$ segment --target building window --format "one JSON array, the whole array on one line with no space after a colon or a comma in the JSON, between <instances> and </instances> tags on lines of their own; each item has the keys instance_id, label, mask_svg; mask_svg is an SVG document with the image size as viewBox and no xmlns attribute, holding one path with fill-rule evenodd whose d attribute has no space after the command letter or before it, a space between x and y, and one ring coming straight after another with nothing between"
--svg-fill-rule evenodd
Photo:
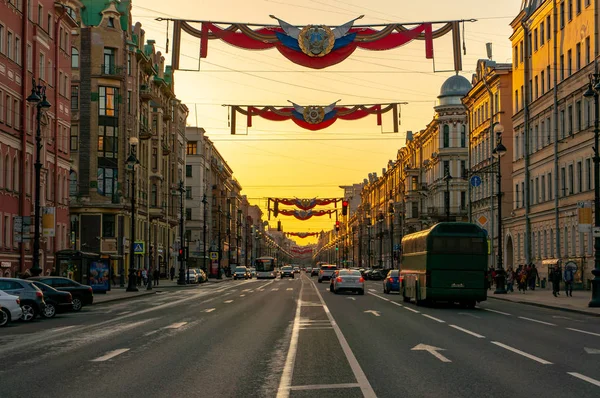
<instances>
[{"instance_id":1,"label":"building window","mask_svg":"<svg viewBox=\"0 0 600 398\"><path fill-rule=\"evenodd\" d=\"M190 165L186 165L186 177L192 177L192 166Z\"/></svg>"},{"instance_id":2,"label":"building window","mask_svg":"<svg viewBox=\"0 0 600 398\"><path fill-rule=\"evenodd\" d=\"M127 112L128 114L132 114L132 91L130 90L128 90L127 95Z\"/></svg>"},{"instance_id":3,"label":"building window","mask_svg":"<svg viewBox=\"0 0 600 398\"><path fill-rule=\"evenodd\" d=\"M572 74L572 51L570 48L567 53L567 70L568 76L571 76Z\"/></svg>"},{"instance_id":4,"label":"building window","mask_svg":"<svg viewBox=\"0 0 600 398\"><path fill-rule=\"evenodd\" d=\"M97 190L100 195L107 196L111 196L117 192L117 168L103 167L99 167L97 175L98 179L98 186Z\"/></svg>"},{"instance_id":5,"label":"building window","mask_svg":"<svg viewBox=\"0 0 600 398\"><path fill-rule=\"evenodd\" d=\"M158 168L158 148L156 147L152 147L151 166L153 170L157 170Z\"/></svg>"},{"instance_id":6,"label":"building window","mask_svg":"<svg viewBox=\"0 0 600 398\"><path fill-rule=\"evenodd\" d=\"M565 112L566 111L562 110L560 112L560 130L561 138L565 138Z\"/></svg>"},{"instance_id":7,"label":"building window","mask_svg":"<svg viewBox=\"0 0 600 398\"><path fill-rule=\"evenodd\" d=\"M564 58L564 54L561 54L560 57L560 63L559 67L560 71L560 80L563 81L565 77L565 69Z\"/></svg>"},{"instance_id":8,"label":"building window","mask_svg":"<svg viewBox=\"0 0 600 398\"><path fill-rule=\"evenodd\" d=\"M579 161L577 163L577 191L578 193L583 192L583 176L582 163L583 162Z\"/></svg>"},{"instance_id":9,"label":"building window","mask_svg":"<svg viewBox=\"0 0 600 398\"><path fill-rule=\"evenodd\" d=\"M156 184L152 184L151 191L151 199L150 203L152 207L156 207L157 205L158 193Z\"/></svg>"},{"instance_id":10,"label":"building window","mask_svg":"<svg viewBox=\"0 0 600 398\"><path fill-rule=\"evenodd\" d=\"M446 160L447 161L443 161L443 176L450 175L450 162Z\"/></svg>"},{"instance_id":11,"label":"building window","mask_svg":"<svg viewBox=\"0 0 600 398\"><path fill-rule=\"evenodd\" d=\"M524 207L525 205L525 197L524 182L521 182L521 193L522 191L521 200L521 207Z\"/></svg>"},{"instance_id":12,"label":"building window","mask_svg":"<svg viewBox=\"0 0 600 398\"><path fill-rule=\"evenodd\" d=\"M115 125L99 125L98 128L98 158L105 158L118 159L118 127Z\"/></svg>"},{"instance_id":13,"label":"building window","mask_svg":"<svg viewBox=\"0 0 600 398\"><path fill-rule=\"evenodd\" d=\"M186 199L192 199L192 187L190 186L186 186Z\"/></svg>"},{"instance_id":14,"label":"building window","mask_svg":"<svg viewBox=\"0 0 600 398\"><path fill-rule=\"evenodd\" d=\"M590 59L591 47L590 42L590 38L588 35L585 40L586 49L585 50L585 63L588 64L590 63Z\"/></svg>"},{"instance_id":15,"label":"building window","mask_svg":"<svg viewBox=\"0 0 600 398\"><path fill-rule=\"evenodd\" d=\"M581 101L577 101L575 105L576 119L576 125L577 131L581 131L582 129L582 118Z\"/></svg>"},{"instance_id":16,"label":"building window","mask_svg":"<svg viewBox=\"0 0 600 398\"><path fill-rule=\"evenodd\" d=\"M446 148L450 147L450 138L449 125L445 124L443 127L443 147Z\"/></svg>"},{"instance_id":17,"label":"building window","mask_svg":"<svg viewBox=\"0 0 600 398\"><path fill-rule=\"evenodd\" d=\"M186 147L186 154L189 155L196 155L197 153L197 141L188 141Z\"/></svg>"},{"instance_id":18,"label":"building window","mask_svg":"<svg viewBox=\"0 0 600 398\"><path fill-rule=\"evenodd\" d=\"M574 188L574 173L573 166L572 164L568 166L568 170L569 186L569 190L568 194L571 195L575 193Z\"/></svg>"},{"instance_id":19,"label":"building window","mask_svg":"<svg viewBox=\"0 0 600 398\"><path fill-rule=\"evenodd\" d=\"M538 82L538 76L535 76L534 81L535 79L535 84L534 89L535 99L539 98L539 94L538 87L539 87Z\"/></svg>"},{"instance_id":20,"label":"building window","mask_svg":"<svg viewBox=\"0 0 600 398\"><path fill-rule=\"evenodd\" d=\"M79 140L78 133L78 125L71 125L70 130L70 151L77 151L78 149L78 138Z\"/></svg>"},{"instance_id":21,"label":"building window","mask_svg":"<svg viewBox=\"0 0 600 398\"><path fill-rule=\"evenodd\" d=\"M71 87L71 110L77 110L79 107L79 86L75 85L74 85L72 86Z\"/></svg>"},{"instance_id":22,"label":"building window","mask_svg":"<svg viewBox=\"0 0 600 398\"><path fill-rule=\"evenodd\" d=\"M545 175L542 175L541 178L541 191L540 189L541 202L545 202L546 200L546 190Z\"/></svg>"},{"instance_id":23,"label":"building window","mask_svg":"<svg viewBox=\"0 0 600 398\"><path fill-rule=\"evenodd\" d=\"M73 47L71 49L71 66L74 70L75 69L79 68L79 52L77 48Z\"/></svg>"},{"instance_id":24,"label":"building window","mask_svg":"<svg viewBox=\"0 0 600 398\"><path fill-rule=\"evenodd\" d=\"M112 116L116 117L118 114L118 106L117 102L118 96L118 88L110 87L105 87L101 86L99 89L99 116Z\"/></svg>"},{"instance_id":25,"label":"building window","mask_svg":"<svg viewBox=\"0 0 600 398\"><path fill-rule=\"evenodd\" d=\"M544 45L545 39L544 23L543 20L540 24L540 32L539 37L540 43L540 47Z\"/></svg>"},{"instance_id":26,"label":"building window","mask_svg":"<svg viewBox=\"0 0 600 398\"><path fill-rule=\"evenodd\" d=\"M515 112L516 114L519 110L519 95L518 90L515 90Z\"/></svg>"},{"instance_id":27,"label":"building window","mask_svg":"<svg viewBox=\"0 0 600 398\"><path fill-rule=\"evenodd\" d=\"M132 72L132 59L131 54L132 53L128 52L127 59L127 72L128 76L131 76Z\"/></svg>"},{"instance_id":28,"label":"building window","mask_svg":"<svg viewBox=\"0 0 600 398\"><path fill-rule=\"evenodd\" d=\"M465 178L467 177L466 162L467 161L461 160L461 178Z\"/></svg>"},{"instance_id":29,"label":"building window","mask_svg":"<svg viewBox=\"0 0 600 398\"><path fill-rule=\"evenodd\" d=\"M538 49L538 29L534 29L533 39L534 43L534 51L537 51Z\"/></svg>"},{"instance_id":30,"label":"building window","mask_svg":"<svg viewBox=\"0 0 600 398\"><path fill-rule=\"evenodd\" d=\"M113 16L108 18L107 26L113 28L115 27L114 20Z\"/></svg>"},{"instance_id":31,"label":"building window","mask_svg":"<svg viewBox=\"0 0 600 398\"><path fill-rule=\"evenodd\" d=\"M568 125L568 134L571 135L573 134L573 108L570 104L567 109Z\"/></svg>"},{"instance_id":32,"label":"building window","mask_svg":"<svg viewBox=\"0 0 600 398\"><path fill-rule=\"evenodd\" d=\"M552 173L548 173L548 179L547 177L548 185L548 199L551 200L552 200L554 196L553 193L553 188Z\"/></svg>"},{"instance_id":33,"label":"building window","mask_svg":"<svg viewBox=\"0 0 600 398\"><path fill-rule=\"evenodd\" d=\"M76 196L78 191L77 186L77 175L75 171L71 170L69 174L69 195L72 196Z\"/></svg>"},{"instance_id":34,"label":"building window","mask_svg":"<svg viewBox=\"0 0 600 398\"><path fill-rule=\"evenodd\" d=\"M567 188L566 181L566 170L563 166L560 171L560 188L562 192L561 193L561 197L565 197L566 195Z\"/></svg>"},{"instance_id":35,"label":"building window","mask_svg":"<svg viewBox=\"0 0 600 398\"><path fill-rule=\"evenodd\" d=\"M586 190L588 190L588 191L592 189L592 177L591 158L590 160L589 158L585 160L586 166Z\"/></svg>"},{"instance_id":36,"label":"building window","mask_svg":"<svg viewBox=\"0 0 600 398\"><path fill-rule=\"evenodd\" d=\"M464 148L466 147L466 127L467 126L463 125L461 127L461 147Z\"/></svg>"},{"instance_id":37,"label":"building window","mask_svg":"<svg viewBox=\"0 0 600 398\"><path fill-rule=\"evenodd\" d=\"M113 214L103 214L102 217L102 236L105 238L114 238L115 236L115 215Z\"/></svg>"},{"instance_id":38,"label":"building window","mask_svg":"<svg viewBox=\"0 0 600 398\"><path fill-rule=\"evenodd\" d=\"M12 49L13 43L13 36L12 32L8 31L7 33L7 37L6 54L7 58L11 59L12 61L13 57L13 51L12 53L13 47Z\"/></svg>"},{"instance_id":39,"label":"building window","mask_svg":"<svg viewBox=\"0 0 600 398\"><path fill-rule=\"evenodd\" d=\"M186 220L191 220L192 218L192 209L190 208L186 208Z\"/></svg>"},{"instance_id":40,"label":"building window","mask_svg":"<svg viewBox=\"0 0 600 398\"><path fill-rule=\"evenodd\" d=\"M573 0L568 0L568 20L569 22L572 21L573 17Z\"/></svg>"},{"instance_id":41,"label":"building window","mask_svg":"<svg viewBox=\"0 0 600 398\"><path fill-rule=\"evenodd\" d=\"M560 5L559 17L560 19L560 29L563 29L565 25L565 5L563 0Z\"/></svg>"},{"instance_id":42,"label":"building window","mask_svg":"<svg viewBox=\"0 0 600 398\"><path fill-rule=\"evenodd\" d=\"M102 68L103 74L108 75L112 75L116 74L116 50L113 48L104 48L104 59L103 57L104 62Z\"/></svg>"},{"instance_id":43,"label":"building window","mask_svg":"<svg viewBox=\"0 0 600 398\"><path fill-rule=\"evenodd\" d=\"M576 46L576 57L575 61L576 69L577 71L581 69L581 43L577 43Z\"/></svg>"}]
</instances>

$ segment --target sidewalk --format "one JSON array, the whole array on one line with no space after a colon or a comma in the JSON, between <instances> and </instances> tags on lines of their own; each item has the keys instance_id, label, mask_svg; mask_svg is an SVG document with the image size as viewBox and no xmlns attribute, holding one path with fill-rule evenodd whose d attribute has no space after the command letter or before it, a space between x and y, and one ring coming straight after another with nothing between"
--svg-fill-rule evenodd
<instances>
[{"instance_id":1,"label":"sidewalk","mask_svg":"<svg viewBox=\"0 0 600 398\"><path fill-rule=\"evenodd\" d=\"M99 304L116 301L136 298L151 295L156 293L159 291L167 289L193 289L208 285L229 281L233 278L225 278L221 279L210 279L206 282L201 284L177 285L177 278L172 281L169 279L161 279L158 286L153 286L151 291L146 290L146 286L138 286L138 292L127 292L126 290L127 284L122 288L118 286L112 286L110 291L105 294L97 293L94 294L94 304Z\"/></svg>"},{"instance_id":2,"label":"sidewalk","mask_svg":"<svg viewBox=\"0 0 600 398\"><path fill-rule=\"evenodd\" d=\"M530 305L581 313L591 315L600 316L600 308L591 308L587 306L591 298L591 291L587 290L581 290L573 291L573 297L567 297L563 290L558 297L553 297L551 289L537 289L534 291L528 290L524 293L517 291L501 295L494 295L494 287L488 291L488 298L506 301L510 301Z\"/></svg>"}]
</instances>

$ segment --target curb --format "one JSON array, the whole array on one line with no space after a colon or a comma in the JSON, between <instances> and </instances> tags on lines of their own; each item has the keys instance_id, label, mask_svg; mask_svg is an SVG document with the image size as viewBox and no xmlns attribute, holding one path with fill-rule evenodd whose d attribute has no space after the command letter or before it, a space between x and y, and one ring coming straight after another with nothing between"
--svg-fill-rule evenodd
<instances>
[{"instance_id":1,"label":"curb","mask_svg":"<svg viewBox=\"0 0 600 398\"><path fill-rule=\"evenodd\" d=\"M590 311L568 308L562 307L554 305L538 303L534 302L517 300L513 300L499 297L488 296L488 298L507 302L511 302L519 304L523 304L532 306L563 311L577 313L590 316L600 317L600 313L590 312Z\"/></svg>"},{"instance_id":2,"label":"curb","mask_svg":"<svg viewBox=\"0 0 600 398\"><path fill-rule=\"evenodd\" d=\"M151 295L157 293L157 291L152 290L154 291L140 293L135 295L127 296L123 296L100 301L101 302L95 302L94 301L93 306L103 305L102 304L115 302L118 301L128 300Z\"/></svg>"}]
</instances>

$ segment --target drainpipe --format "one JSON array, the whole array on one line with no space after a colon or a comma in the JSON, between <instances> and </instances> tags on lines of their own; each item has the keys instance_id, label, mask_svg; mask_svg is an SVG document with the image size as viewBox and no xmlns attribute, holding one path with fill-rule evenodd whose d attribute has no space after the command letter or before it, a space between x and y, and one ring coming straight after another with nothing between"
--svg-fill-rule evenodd
<instances>
[{"instance_id":1,"label":"drainpipe","mask_svg":"<svg viewBox=\"0 0 600 398\"><path fill-rule=\"evenodd\" d=\"M21 140L21 146L20 161L21 169L19 173L20 177L20 182L21 194L19 200L19 215L24 218L25 214L27 195L27 173L30 171L25 167L27 163L27 135L28 123L27 101L25 100L29 94L29 86L31 83L27 68L28 61L27 46L29 39L29 20L28 7L24 3L23 10L23 20L21 36L22 38L21 49L22 57L21 74L22 78L21 95L20 125L22 129ZM19 272L24 272L26 268L25 263L25 243L22 241L19 246L20 257L19 262ZM34 52L32 47L32 70L36 71L35 66L37 62L34 63Z\"/></svg>"},{"instance_id":2,"label":"drainpipe","mask_svg":"<svg viewBox=\"0 0 600 398\"><path fill-rule=\"evenodd\" d=\"M473 223L472 216L472 207L471 203L472 201L471 194L472 194L470 178L471 178L472 160L471 156L472 156L471 144L472 128L472 122L471 118L473 113L467 108L467 119L469 127L468 140L468 158L467 163L468 171L467 176L468 180L467 189L468 205L467 203L468 209L468 217L469 223Z\"/></svg>"},{"instance_id":3,"label":"drainpipe","mask_svg":"<svg viewBox=\"0 0 600 398\"><path fill-rule=\"evenodd\" d=\"M489 127L490 143L490 157L492 160L491 170L493 168L494 163L491 154L496 145L494 134L494 101L493 94L487 80L488 76L486 72L483 78L483 82L490 98L490 123ZM490 228L491 250L492 264L496 264L496 253L494 249L495 236L496 232L495 221L496 220L494 208L495 184L490 182L491 190L491 195L489 196L490 214ZM490 181L494 181L493 175ZM498 251L502 249L499 246Z\"/></svg>"},{"instance_id":4,"label":"drainpipe","mask_svg":"<svg viewBox=\"0 0 600 398\"><path fill-rule=\"evenodd\" d=\"M558 52L558 27L557 25L558 19L557 0L553 0L553 16L554 20L553 39L554 43L553 44L553 81L554 85L553 89L554 137L554 190L554 210L556 241L556 258L559 259L562 257L561 252L561 238L559 211L559 167L558 162L559 158L558 154L559 138L558 124L559 122L558 99L558 68L557 64ZM595 41L595 49L597 49L597 44Z\"/></svg>"},{"instance_id":5,"label":"drainpipe","mask_svg":"<svg viewBox=\"0 0 600 398\"><path fill-rule=\"evenodd\" d=\"M524 195L526 192L525 201L525 236L524 240L525 252L525 263L531 263L531 244L530 199L530 173L529 169L530 165L530 143L529 110L529 99L531 94L529 90L530 62L529 23L527 20L528 14L521 22L524 34L524 91L523 95L524 131L525 142L524 147L525 151L524 160ZM556 72L555 77L556 80Z\"/></svg>"},{"instance_id":6,"label":"drainpipe","mask_svg":"<svg viewBox=\"0 0 600 398\"><path fill-rule=\"evenodd\" d=\"M56 211L55 217L57 217L59 204L58 200L60 193L58 192L59 182L59 152L58 147L59 137L58 133L59 127L59 94L61 82L59 80L60 58L60 24L66 13L64 6L62 6L62 11L54 26L54 41L55 45L54 80L55 85L54 96L54 109L55 113L54 124L54 170L53 180L54 188L54 196L53 198ZM56 232L53 238L53 246L54 251L61 249L57 247L58 235ZM47 262L47 256L44 254L44 269ZM56 224L55 228L59 229L60 233L60 226ZM68 95L65 91L65 97ZM65 187L62 187L64 193ZM65 47L67 47L67 43L65 43ZM69 89L65 87L65 90Z\"/></svg>"}]
</instances>

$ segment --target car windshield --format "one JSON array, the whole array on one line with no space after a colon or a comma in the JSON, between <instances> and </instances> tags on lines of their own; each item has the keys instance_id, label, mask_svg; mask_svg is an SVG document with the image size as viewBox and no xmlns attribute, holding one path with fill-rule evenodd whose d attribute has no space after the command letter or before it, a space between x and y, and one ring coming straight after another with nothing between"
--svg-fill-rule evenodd
<instances>
[{"instance_id":1,"label":"car windshield","mask_svg":"<svg viewBox=\"0 0 600 398\"><path fill-rule=\"evenodd\" d=\"M321 269L324 270L330 271L335 270L338 268L335 266L322 266Z\"/></svg>"},{"instance_id":2,"label":"car windshield","mask_svg":"<svg viewBox=\"0 0 600 398\"><path fill-rule=\"evenodd\" d=\"M286 266L282 267L282 270L290 270L294 269L290 266Z\"/></svg>"},{"instance_id":3,"label":"car windshield","mask_svg":"<svg viewBox=\"0 0 600 398\"><path fill-rule=\"evenodd\" d=\"M242 267L237 267L235 270L235 272L246 272L246 268Z\"/></svg>"},{"instance_id":4,"label":"car windshield","mask_svg":"<svg viewBox=\"0 0 600 398\"><path fill-rule=\"evenodd\" d=\"M394 270L390 271L390 272L389 276L394 277L398 277L399 273L399 271L397 270Z\"/></svg>"},{"instance_id":5,"label":"car windshield","mask_svg":"<svg viewBox=\"0 0 600 398\"><path fill-rule=\"evenodd\" d=\"M361 274L359 271L355 270L340 270L339 273L340 276L344 275L361 276Z\"/></svg>"}]
</instances>

